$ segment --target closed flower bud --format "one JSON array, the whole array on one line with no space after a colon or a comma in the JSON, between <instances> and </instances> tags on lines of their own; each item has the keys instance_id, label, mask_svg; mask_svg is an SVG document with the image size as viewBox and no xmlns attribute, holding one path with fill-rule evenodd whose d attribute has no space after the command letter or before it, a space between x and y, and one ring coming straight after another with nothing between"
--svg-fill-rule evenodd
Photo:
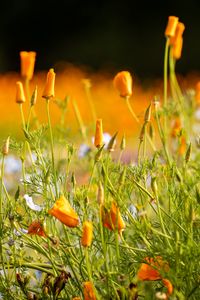
<instances>
[{"instance_id":1,"label":"closed flower bud","mask_svg":"<svg viewBox=\"0 0 200 300\"><path fill-rule=\"evenodd\" d=\"M79 297L73 297L72 300L81 300L81 298Z\"/></svg>"},{"instance_id":2,"label":"closed flower bud","mask_svg":"<svg viewBox=\"0 0 200 300\"><path fill-rule=\"evenodd\" d=\"M31 80L33 76L35 63L36 54L37 53L32 51L28 52L26 51L22 51L20 52L21 70L21 76L26 79Z\"/></svg>"},{"instance_id":3,"label":"closed flower bud","mask_svg":"<svg viewBox=\"0 0 200 300\"><path fill-rule=\"evenodd\" d=\"M122 152L125 148L126 146L126 142L125 135L124 133L120 144L120 149Z\"/></svg>"},{"instance_id":4,"label":"closed flower bud","mask_svg":"<svg viewBox=\"0 0 200 300\"><path fill-rule=\"evenodd\" d=\"M117 74L114 78L113 82L114 86L119 92L121 97L130 97L132 94L132 79L131 74L127 71L122 71L118 73Z\"/></svg>"},{"instance_id":5,"label":"closed flower bud","mask_svg":"<svg viewBox=\"0 0 200 300\"><path fill-rule=\"evenodd\" d=\"M84 300L96 300L96 298L94 288L92 282L88 281L86 282L84 282L83 287Z\"/></svg>"},{"instance_id":6,"label":"closed flower bud","mask_svg":"<svg viewBox=\"0 0 200 300\"><path fill-rule=\"evenodd\" d=\"M178 23L178 19L180 18L173 16L169 16L168 19L167 28L166 26L165 35L167 37L173 37L175 35L176 29Z\"/></svg>"},{"instance_id":7,"label":"closed flower bud","mask_svg":"<svg viewBox=\"0 0 200 300\"><path fill-rule=\"evenodd\" d=\"M93 232L93 227L92 222L86 221L83 224L83 228L81 242L82 246L87 247L89 247L90 246L92 242Z\"/></svg>"},{"instance_id":8,"label":"closed flower bud","mask_svg":"<svg viewBox=\"0 0 200 300\"><path fill-rule=\"evenodd\" d=\"M36 86L34 91L33 92L32 96L31 97L31 106L34 106L36 104L37 96L37 86Z\"/></svg>"},{"instance_id":9,"label":"closed flower bud","mask_svg":"<svg viewBox=\"0 0 200 300\"><path fill-rule=\"evenodd\" d=\"M63 196L61 196L56 202L52 208L47 212L52 215L62 222L64 224L69 227L76 227L79 223L78 216L74 210L71 206L67 199Z\"/></svg>"},{"instance_id":10,"label":"closed flower bud","mask_svg":"<svg viewBox=\"0 0 200 300\"><path fill-rule=\"evenodd\" d=\"M26 100L25 101L25 96L23 87L22 82L18 81L16 83L16 103L21 104L25 102Z\"/></svg>"},{"instance_id":11,"label":"closed flower bud","mask_svg":"<svg viewBox=\"0 0 200 300\"><path fill-rule=\"evenodd\" d=\"M144 121L147 123L150 122L151 116L151 102L147 109L145 113Z\"/></svg>"},{"instance_id":12,"label":"closed flower bud","mask_svg":"<svg viewBox=\"0 0 200 300\"><path fill-rule=\"evenodd\" d=\"M107 149L109 152L113 152L114 150L115 145L116 143L116 139L118 132L116 132L110 140L108 144Z\"/></svg>"},{"instance_id":13,"label":"closed flower bud","mask_svg":"<svg viewBox=\"0 0 200 300\"><path fill-rule=\"evenodd\" d=\"M5 142L2 148L2 153L3 155L7 155L9 151L9 149L10 137L8 137Z\"/></svg>"},{"instance_id":14,"label":"closed flower bud","mask_svg":"<svg viewBox=\"0 0 200 300\"><path fill-rule=\"evenodd\" d=\"M175 33L174 37L170 38L170 45L174 45L179 38L181 38L185 29L185 25L181 22L177 22L179 23L177 24Z\"/></svg>"},{"instance_id":15,"label":"closed flower bud","mask_svg":"<svg viewBox=\"0 0 200 300\"><path fill-rule=\"evenodd\" d=\"M179 37L179 40L178 38L173 46L172 52L173 58L177 60L181 58L183 43L183 38L181 37Z\"/></svg>"},{"instance_id":16,"label":"closed flower bud","mask_svg":"<svg viewBox=\"0 0 200 300\"><path fill-rule=\"evenodd\" d=\"M196 85L195 94L195 98L197 106L200 106L200 81L198 81Z\"/></svg>"},{"instance_id":17,"label":"closed flower bud","mask_svg":"<svg viewBox=\"0 0 200 300\"><path fill-rule=\"evenodd\" d=\"M54 90L55 82L55 75L56 75L54 71L54 69L50 69L48 73L47 72L47 77L45 86L42 97L48 99L53 98L55 94Z\"/></svg>"},{"instance_id":18,"label":"closed flower bud","mask_svg":"<svg viewBox=\"0 0 200 300\"><path fill-rule=\"evenodd\" d=\"M98 148L100 148L103 144L103 130L102 123L102 119L97 119L96 124L96 130L95 134L94 145Z\"/></svg>"}]
</instances>

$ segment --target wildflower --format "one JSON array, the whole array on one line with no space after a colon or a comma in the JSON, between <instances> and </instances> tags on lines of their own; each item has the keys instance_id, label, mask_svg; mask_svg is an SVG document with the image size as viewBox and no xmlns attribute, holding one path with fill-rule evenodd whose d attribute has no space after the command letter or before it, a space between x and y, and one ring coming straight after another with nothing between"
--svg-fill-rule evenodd
<instances>
[{"instance_id":1,"label":"wildflower","mask_svg":"<svg viewBox=\"0 0 200 300\"><path fill-rule=\"evenodd\" d=\"M88 282L84 282L83 287L84 300L96 300L96 298L93 285L90 281L86 281Z\"/></svg>"},{"instance_id":2,"label":"wildflower","mask_svg":"<svg viewBox=\"0 0 200 300\"><path fill-rule=\"evenodd\" d=\"M82 246L87 247L89 247L90 246L92 242L93 232L93 227L92 222L86 221L83 224L83 229L81 241Z\"/></svg>"},{"instance_id":3,"label":"wildflower","mask_svg":"<svg viewBox=\"0 0 200 300\"><path fill-rule=\"evenodd\" d=\"M36 53L37 52L32 51L28 52L26 51L22 51L20 52L21 70L21 76L26 79L31 80L33 76L35 63Z\"/></svg>"},{"instance_id":4,"label":"wildflower","mask_svg":"<svg viewBox=\"0 0 200 300\"><path fill-rule=\"evenodd\" d=\"M47 212L55 217L67 226L70 227L76 227L79 223L78 216L74 210L71 206L67 199L63 196L61 196L56 202L52 208Z\"/></svg>"},{"instance_id":5,"label":"wildflower","mask_svg":"<svg viewBox=\"0 0 200 300\"><path fill-rule=\"evenodd\" d=\"M186 150L186 140L184 136L181 136L180 140L180 144L178 150L179 155L181 155L181 156L185 154Z\"/></svg>"},{"instance_id":6,"label":"wildflower","mask_svg":"<svg viewBox=\"0 0 200 300\"><path fill-rule=\"evenodd\" d=\"M162 279L162 281L164 285L167 289L167 294L170 295L173 293L173 286L171 282L167 279L163 278L165 279Z\"/></svg>"},{"instance_id":7,"label":"wildflower","mask_svg":"<svg viewBox=\"0 0 200 300\"><path fill-rule=\"evenodd\" d=\"M182 126L181 125L181 121L179 117L177 117L174 122L171 132L171 136L175 138L176 137L180 135L181 130Z\"/></svg>"},{"instance_id":8,"label":"wildflower","mask_svg":"<svg viewBox=\"0 0 200 300\"><path fill-rule=\"evenodd\" d=\"M118 229L119 233L120 232L125 228L125 224L121 216L119 209L114 201L113 201L111 205L111 207L109 211L107 211L105 207L102 207L102 215L103 223L104 227L108 228L109 230L113 230Z\"/></svg>"},{"instance_id":9,"label":"wildflower","mask_svg":"<svg viewBox=\"0 0 200 300\"><path fill-rule=\"evenodd\" d=\"M39 221L34 221L29 225L28 230L28 234L32 235L36 235L46 237L46 235L41 222Z\"/></svg>"},{"instance_id":10,"label":"wildflower","mask_svg":"<svg viewBox=\"0 0 200 300\"><path fill-rule=\"evenodd\" d=\"M165 293L158 292L155 294L156 298L156 299L163 300L167 300L167 294Z\"/></svg>"},{"instance_id":11,"label":"wildflower","mask_svg":"<svg viewBox=\"0 0 200 300\"><path fill-rule=\"evenodd\" d=\"M22 82L18 81L16 83L16 103L22 104L23 103L26 101L23 87Z\"/></svg>"},{"instance_id":12,"label":"wildflower","mask_svg":"<svg viewBox=\"0 0 200 300\"><path fill-rule=\"evenodd\" d=\"M142 263L139 270L138 271L137 276L139 280L145 281L149 281L162 280L163 284L166 286L168 293L167 295L171 295L173 291L173 286L169 280L165 278L162 278L161 271L168 272L169 270L169 266L167 262L163 261L163 260L161 256L157 256L154 260L154 258L147 257L144 259L146 262L147 263Z\"/></svg>"},{"instance_id":13,"label":"wildflower","mask_svg":"<svg viewBox=\"0 0 200 300\"><path fill-rule=\"evenodd\" d=\"M179 23L177 24L175 33L174 37L171 37L170 40L170 45L171 45L173 46L179 38L182 38L183 33L185 29L185 25L181 22L177 22Z\"/></svg>"},{"instance_id":14,"label":"wildflower","mask_svg":"<svg viewBox=\"0 0 200 300\"><path fill-rule=\"evenodd\" d=\"M121 97L130 97L132 94L132 79L131 74L127 71L122 71L118 73L117 74L114 78L113 82L114 86L119 92Z\"/></svg>"},{"instance_id":15,"label":"wildflower","mask_svg":"<svg viewBox=\"0 0 200 300\"><path fill-rule=\"evenodd\" d=\"M94 141L94 145L98 148L100 148L103 144L103 132L102 123L102 119L97 119L96 124L96 129Z\"/></svg>"},{"instance_id":16,"label":"wildflower","mask_svg":"<svg viewBox=\"0 0 200 300\"><path fill-rule=\"evenodd\" d=\"M44 90L42 96L44 98L49 99L53 97L54 97L55 93L54 91L55 81L55 75L56 75L53 68L51 68L47 74L46 82Z\"/></svg>"},{"instance_id":17,"label":"wildflower","mask_svg":"<svg viewBox=\"0 0 200 300\"><path fill-rule=\"evenodd\" d=\"M99 205L103 205L104 201L104 189L102 184L100 183L102 182L100 182L98 187L97 198Z\"/></svg>"},{"instance_id":18,"label":"wildflower","mask_svg":"<svg viewBox=\"0 0 200 300\"><path fill-rule=\"evenodd\" d=\"M180 18L174 16L170 16L168 17L168 21L165 31L165 36L168 37L173 37L175 35L176 29L178 23L178 19Z\"/></svg>"},{"instance_id":19,"label":"wildflower","mask_svg":"<svg viewBox=\"0 0 200 300\"><path fill-rule=\"evenodd\" d=\"M82 158L86 156L91 150L91 149L88 145L84 144L81 144L79 148L78 155L79 158Z\"/></svg>"},{"instance_id":20,"label":"wildflower","mask_svg":"<svg viewBox=\"0 0 200 300\"><path fill-rule=\"evenodd\" d=\"M172 52L173 58L177 60L181 58L182 50L183 43L183 39L181 36L180 38L176 40L175 44L173 46Z\"/></svg>"},{"instance_id":21,"label":"wildflower","mask_svg":"<svg viewBox=\"0 0 200 300\"><path fill-rule=\"evenodd\" d=\"M26 200L26 205L27 203L28 207L35 211L41 211L42 209L43 208L38 205L34 204L32 197L31 197L26 194L25 194L23 198Z\"/></svg>"},{"instance_id":22,"label":"wildflower","mask_svg":"<svg viewBox=\"0 0 200 300\"><path fill-rule=\"evenodd\" d=\"M73 297L72 300L81 300L81 298L79 297Z\"/></svg>"}]
</instances>

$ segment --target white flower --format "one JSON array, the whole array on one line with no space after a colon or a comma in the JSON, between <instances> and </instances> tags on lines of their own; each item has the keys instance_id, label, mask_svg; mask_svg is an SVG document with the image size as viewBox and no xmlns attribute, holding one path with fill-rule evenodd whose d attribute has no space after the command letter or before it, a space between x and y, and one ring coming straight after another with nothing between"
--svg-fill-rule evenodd
<instances>
[{"instance_id":1,"label":"white flower","mask_svg":"<svg viewBox=\"0 0 200 300\"><path fill-rule=\"evenodd\" d=\"M26 205L27 203L28 207L35 211L41 211L42 209L43 208L38 205L34 204L33 199L32 201L32 197L31 197L26 194L25 193L24 198L26 201Z\"/></svg>"},{"instance_id":2,"label":"white flower","mask_svg":"<svg viewBox=\"0 0 200 300\"><path fill-rule=\"evenodd\" d=\"M14 173L20 172L21 170L21 164L20 160L15 157L16 156L10 155L5 157L5 173L9 174Z\"/></svg>"},{"instance_id":3,"label":"white flower","mask_svg":"<svg viewBox=\"0 0 200 300\"><path fill-rule=\"evenodd\" d=\"M79 148L78 155L79 158L83 158L84 157L90 152L91 148L87 145L85 144L81 144Z\"/></svg>"}]
</instances>

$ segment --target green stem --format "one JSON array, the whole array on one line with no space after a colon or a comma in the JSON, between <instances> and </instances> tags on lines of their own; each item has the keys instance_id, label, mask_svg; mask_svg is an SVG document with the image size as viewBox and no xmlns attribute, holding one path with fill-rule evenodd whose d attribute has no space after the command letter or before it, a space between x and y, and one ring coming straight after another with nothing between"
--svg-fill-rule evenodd
<instances>
[{"instance_id":1,"label":"green stem","mask_svg":"<svg viewBox=\"0 0 200 300\"><path fill-rule=\"evenodd\" d=\"M20 106L20 110L22 123L22 128L25 129L26 128L25 125L25 121L24 116L22 103L20 103L19 106Z\"/></svg>"},{"instance_id":2,"label":"green stem","mask_svg":"<svg viewBox=\"0 0 200 300\"><path fill-rule=\"evenodd\" d=\"M168 73L168 64L169 48L169 38L166 39L166 40L164 56L164 75L163 73L164 78L164 82L163 99L164 106L166 109L167 105L167 89ZM164 134L168 133L167 132L167 118L168 117L164 116Z\"/></svg>"},{"instance_id":3,"label":"green stem","mask_svg":"<svg viewBox=\"0 0 200 300\"><path fill-rule=\"evenodd\" d=\"M56 195L56 197L58 197L57 180L56 172L55 168L54 151L54 147L53 136L51 123L49 107L49 100L51 99L46 99L46 107L48 122L49 129L50 135L51 154L52 158L52 164L54 179L54 183Z\"/></svg>"},{"instance_id":4,"label":"green stem","mask_svg":"<svg viewBox=\"0 0 200 300\"><path fill-rule=\"evenodd\" d=\"M87 142L87 137L85 127L83 123L81 115L76 102L77 101L73 100L72 103L76 117L77 121L79 125L82 136L84 141Z\"/></svg>"}]
</instances>

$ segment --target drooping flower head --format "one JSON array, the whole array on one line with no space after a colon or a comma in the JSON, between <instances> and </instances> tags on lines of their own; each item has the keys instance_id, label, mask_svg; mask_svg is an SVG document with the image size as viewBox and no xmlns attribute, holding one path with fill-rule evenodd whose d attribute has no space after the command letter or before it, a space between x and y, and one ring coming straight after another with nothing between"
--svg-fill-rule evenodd
<instances>
[{"instance_id":1,"label":"drooping flower head","mask_svg":"<svg viewBox=\"0 0 200 300\"><path fill-rule=\"evenodd\" d=\"M26 79L31 80L33 76L35 64L36 54L36 52L32 51L29 52L25 51L21 51L20 53L21 71L21 76Z\"/></svg>"},{"instance_id":2,"label":"drooping flower head","mask_svg":"<svg viewBox=\"0 0 200 300\"><path fill-rule=\"evenodd\" d=\"M42 96L44 98L49 99L53 97L54 97L55 93L54 89L55 83L55 75L56 75L53 68L51 68L47 74L46 82Z\"/></svg>"},{"instance_id":3,"label":"drooping flower head","mask_svg":"<svg viewBox=\"0 0 200 300\"><path fill-rule=\"evenodd\" d=\"M64 224L68 226L69 227L76 227L79 223L79 221L78 216L74 210L71 206L67 199L63 196L61 196L56 202L52 208L47 212L52 215L62 222Z\"/></svg>"},{"instance_id":4,"label":"drooping flower head","mask_svg":"<svg viewBox=\"0 0 200 300\"><path fill-rule=\"evenodd\" d=\"M118 73L117 73L113 80L114 87L119 91L121 97L130 97L132 94L132 77L130 73L131 72L126 71L122 71Z\"/></svg>"}]
</instances>

